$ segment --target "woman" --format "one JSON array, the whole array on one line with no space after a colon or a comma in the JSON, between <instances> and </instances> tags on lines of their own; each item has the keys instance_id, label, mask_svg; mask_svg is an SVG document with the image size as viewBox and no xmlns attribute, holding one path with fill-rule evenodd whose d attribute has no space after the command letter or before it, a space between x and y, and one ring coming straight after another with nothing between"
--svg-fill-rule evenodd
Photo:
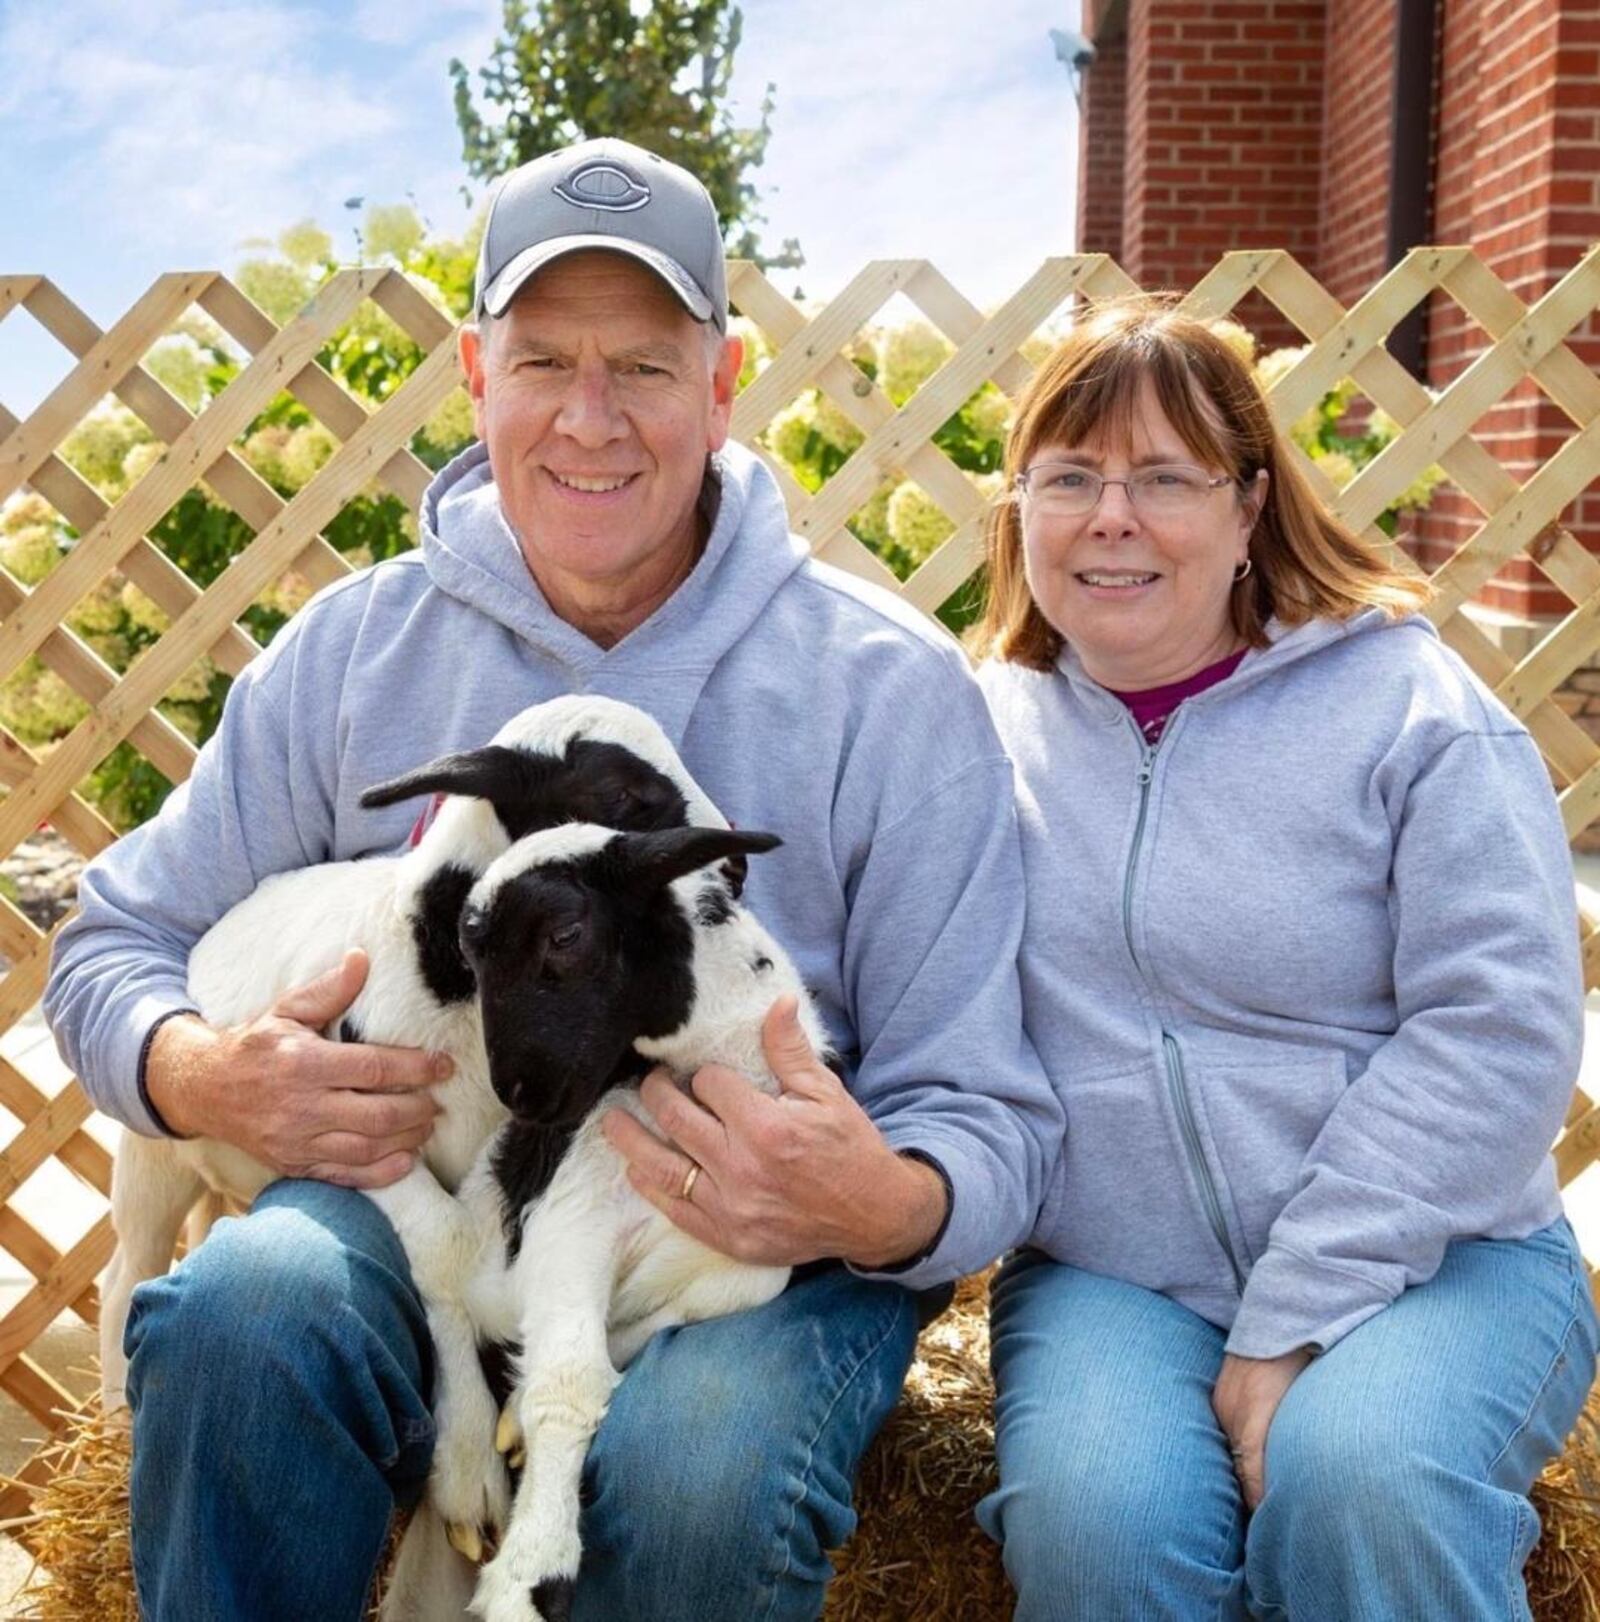
<instances>
[{"instance_id":1,"label":"woman","mask_svg":"<svg viewBox=\"0 0 1600 1622\"><path fill-rule=\"evenodd\" d=\"M1581 978L1568 851L1543 764L1527 734L1414 612L1428 588L1382 563L1322 509L1276 438L1264 398L1237 354L1202 323L1144 302L1091 316L1044 365L1021 404L1006 459L1016 492L991 529L984 687L1017 771L1030 906L1022 962L1027 1024L1066 1107L1066 1141L1030 1244L997 1278L993 1311L1000 1488L979 1507L1020 1594L1018 1618L1470 1619L1529 1615L1520 1570L1538 1530L1526 1489L1573 1424L1594 1372L1596 1319L1548 1154L1570 1096L1581 1045Z\"/></svg>"}]
</instances>

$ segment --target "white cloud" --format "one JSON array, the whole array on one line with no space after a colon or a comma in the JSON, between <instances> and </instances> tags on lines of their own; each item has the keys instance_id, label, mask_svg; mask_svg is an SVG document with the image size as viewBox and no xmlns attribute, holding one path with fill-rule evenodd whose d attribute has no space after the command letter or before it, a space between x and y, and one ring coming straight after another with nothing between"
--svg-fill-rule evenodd
<instances>
[{"instance_id":1,"label":"white cloud","mask_svg":"<svg viewBox=\"0 0 1600 1622\"><path fill-rule=\"evenodd\" d=\"M1055 61L1047 29L1076 21L1074 0L890 0L865 8L855 0L747 0L745 41L736 65L742 116L753 117L763 86L777 82L777 104L767 162L757 175L768 220L766 242L798 236L808 262L795 278L810 296L830 296L871 258L931 258L975 303L992 304L1019 286L1045 256L1070 251L1075 211L1077 124L1068 76Z\"/></svg>"},{"instance_id":2,"label":"white cloud","mask_svg":"<svg viewBox=\"0 0 1600 1622\"><path fill-rule=\"evenodd\" d=\"M358 39L388 45L407 45L435 34L445 13L465 14L488 22L492 26L499 18L500 8L489 0L357 0L351 16L351 28Z\"/></svg>"},{"instance_id":3,"label":"white cloud","mask_svg":"<svg viewBox=\"0 0 1600 1622\"><path fill-rule=\"evenodd\" d=\"M435 230L456 233L465 223L460 152L445 64L456 55L474 71L485 63L501 24L502 0L96 0L0 0L0 209L9 243L0 268L45 272L103 322L117 317L159 270L232 267L244 242L268 238L308 215L334 233L339 252L354 253L346 197L389 203L410 196ZM763 194L769 244L797 235L809 258L797 279L809 296L829 296L871 257L930 257L974 301L989 305L1015 288L1044 255L1070 247L1077 140L1068 78L1054 59L1046 30L1077 23L1078 0L747 0L735 85L738 116L752 119L767 81L777 82L777 110L767 164L754 176ZM0 374L12 409L45 386L39 366L15 359L20 317L0 325Z\"/></svg>"},{"instance_id":4,"label":"white cloud","mask_svg":"<svg viewBox=\"0 0 1600 1622\"><path fill-rule=\"evenodd\" d=\"M166 247L188 263L231 259L234 244L322 210L365 182L370 156L401 127L389 84L363 80L346 66L320 66L326 23L313 12L280 4L184 6L161 0L135 7L97 0L62 9L43 0L17 0L0 28L0 59L7 62L6 88L0 90L0 120L53 156L49 205L56 211L75 212L123 245Z\"/></svg>"}]
</instances>

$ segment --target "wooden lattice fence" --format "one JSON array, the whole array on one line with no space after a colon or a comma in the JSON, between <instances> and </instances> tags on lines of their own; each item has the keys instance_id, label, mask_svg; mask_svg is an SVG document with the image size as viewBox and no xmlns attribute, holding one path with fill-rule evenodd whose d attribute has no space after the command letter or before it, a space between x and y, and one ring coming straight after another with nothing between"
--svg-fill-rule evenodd
<instances>
[{"instance_id":1,"label":"wooden lattice fence","mask_svg":"<svg viewBox=\"0 0 1600 1622\"><path fill-rule=\"evenodd\" d=\"M30 487L78 532L72 549L31 591L0 569L0 681L35 655L90 706L85 718L42 755L0 728L0 859L47 822L86 856L106 848L116 832L80 792L88 775L124 740L174 783L188 775L195 748L156 706L203 656L233 676L258 650L239 616L288 571L321 586L350 568L322 532L349 501L377 486L415 509L430 474L409 447L457 382L453 324L398 271L362 267L334 274L304 311L280 329L218 272L165 274L105 333L46 278L0 275L0 320L23 308L77 358L71 373L24 422L0 407L0 501ZM1299 451L1294 452L1336 509L1379 548L1395 551L1375 520L1435 463L1483 514L1479 529L1436 573L1432 615L1445 638L1533 731L1554 775L1569 836L1600 817L1600 748L1551 696L1600 646L1600 562L1560 525L1559 514L1600 475L1600 380L1564 343L1600 303L1600 249L1529 307L1466 248L1415 249L1348 311L1283 251L1230 253L1186 297L1191 310L1217 318L1259 293L1306 335L1307 351L1270 391L1280 422L1293 422L1345 376L1401 426L1394 440L1340 491ZM865 436L843 466L814 493L771 455L794 525L820 556L886 586L931 615L975 569L986 496L935 443L935 434L987 381L1014 397L1031 373L1022 345L1078 299L1134 290L1132 281L1104 255L1051 258L993 313L984 315L927 261L873 262L821 311L803 312L749 264L730 264L730 295L776 353L736 401L734 435L751 443L797 398L815 387ZM86 1128L92 1110L75 1081L56 1092L0 1057L0 1105L16 1123L0 1155L0 1246L37 1281L0 1321L0 1400L20 1405L46 1436L81 1396L48 1375L32 1352L61 1313L95 1322L95 1279L113 1249L107 1214L60 1247L17 1211L13 1196L52 1160L106 1197L112 1155ZM368 299L419 345L423 360L377 410L360 403L316 363L320 350ZM897 294L909 299L954 345L948 360L901 406L847 356L852 341ZM63 441L109 391L142 420L165 451L112 506L57 453ZM957 525L952 536L902 582L846 526L888 477L911 478ZM1383 348L1388 333L1431 295L1455 300L1488 335L1486 351L1436 399ZM249 357L232 381L194 416L140 364L155 342L196 305ZM238 454L247 428L285 390L333 434L339 448L287 501ZM1525 553L1572 606L1515 661L1463 610L1497 570ZM1571 438L1522 485L1472 435L1473 424L1529 375L1574 424ZM255 534L231 565L201 590L149 536L184 494L202 484ZM134 584L167 616L166 630L123 672L112 668L67 624L70 611L111 577ZM0 895L0 1035L36 1005L47 972L50 937ZM1600 1157L1600 1106L1578 1091L1555 1153L1564 1185ZM44 1468L37 1454L0 1498L0 1520L22 1511ZM1600 918L1582 919L1586 981L1600 986Z\"/></svg>"}]
</instances>

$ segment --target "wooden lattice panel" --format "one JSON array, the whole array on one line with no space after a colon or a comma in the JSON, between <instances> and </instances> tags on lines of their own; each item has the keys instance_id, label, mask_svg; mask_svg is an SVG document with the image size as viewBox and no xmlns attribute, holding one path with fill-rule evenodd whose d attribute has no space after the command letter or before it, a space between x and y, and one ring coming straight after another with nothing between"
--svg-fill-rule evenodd
<instances>
[{"instance_id":1,"label":"wooden lattice panel","mask_svg":"<svg viewBox=\"0 0 1600 1622\"><path fill-rule=\"evenodd\" d=\"M194 747L158 710L159 701L202 656L234 676L258 650L240 614L288 570L322 586L349 569L322 533L347 502L375 483L415 510L430 475L408 446L458 380L452 324L398 271L364 268L334 274L304 311L280 329L217 272L165 274L105 333L45 278L0 275L0 321L21 307L77 358L71 373L24 422L0 407L0 499L30 487L79 533L71 552L31 591L0 569L0 681L35 654L90 706L84 719L41 757L0 728L0 858L46 821L86 856L106 848L116 834L80 793L85 778L124 740L174 783L188 775ZM1376 526L1377 517L1430 466L1437 464L1483 515L1479 529L1436 573L1432 616L1445 638L1533 731L1555 778L1569 835L1600 817L1600 748L1551 696L1600 646L1600 564L1560 523L1560 514L1600 473L1600 379L1565 346L1568 335L1600 305L1600 251L1587 257L1530 307L1464 247L1415 249L1348 311L1284 251L1229 253L1185 298L1189 309L1222 318L1253 293L1267 299L1306 336L1307 350L1271 389L1272 409L1286 427L1346 376L1401 426L1395 440L1340 492L1301 451L1293 452L1332 506L1374 545L1412 567ZM735 403L733 432L764 455L786 494L792 524L818 555L884 586L931 615L977 567L986 495L935 443L935 432L988 381L1014 399L1032 373L1022 345L1081 301L1134 291L1134 283L1104 255L1048 258L1017 292L986 316L926 260L872 262L824 309L802 311L747 262L729 263L730 295L775 353ZM91 1110L75 1081L54 1095L0 1059L0 1103L17 1125L0 1154L0 1244L37 1282L0 1322L0 1392L50 1433L76 1399L29 1355L40 1334L64 1311L92 1325L98 1308L94 1282L113 1244L106 1215L61 1249L16 1211L12 1197L46 1162L60 1162L104 1199L112 1158L84 1128ZM368 409L316 363L318 352L368 299L417 342L424 359L379 409ZM902 582L852 534L848 522L887 478L911 478L955 524L954 534ZM63 440L109 392L131 409L166 450L112 506L58 454ZM201 308L248 357L235 378L195 416L144 369L140 360L192 305ZM847 352L888 301L904 296L954 347L944 364L898 408ZM1488 335L1484 353L1436 399L1383 348L1389 332L1430 296L1454 299ZM285 390L339 441L332 458L286 502L236 450L249 423ZM816 388L865 436L844 465L813 494L755 441L780 412ZM1502 565L1525 554L1572 606L1515 662L1463 610ZM254 533L232 565L202 590L149 538L152 529L186 492L202 484ZM1572 420L1573 436L1521 485L1470 431L1527 376ZM112 668L66 624L72 608L113 574L139 587L169 618L165 632L123 673ZM0 896L0 1034L10 1030L39 1000L51 940ZM1564 1185L1600 1157L1600 1106L1578 1091L1555 1155ZM20 1513L41 1470L37 1456L0 1498L0 1519ZM1600 918L1582 919L1586 980L1600 985Z\"/></svg>"}]
</instances>

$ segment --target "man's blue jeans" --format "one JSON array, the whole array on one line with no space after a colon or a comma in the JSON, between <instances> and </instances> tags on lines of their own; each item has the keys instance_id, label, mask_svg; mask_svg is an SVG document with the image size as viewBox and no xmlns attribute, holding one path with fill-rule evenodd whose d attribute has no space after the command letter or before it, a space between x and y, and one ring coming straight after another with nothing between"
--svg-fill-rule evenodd
<instances>
[{"instance_id":1,"label":"man's blue jeans","mask_svg":"<svg viewBox=\"0 0 1600 1622\"><path fill-rule=\"evenodd\" d=\"M1594 1374L1597 1323L1572 1231L1562 1221L1523 1241L1453 1243L1436 1278L1410 1290L1314 1361L1290 1388L1268 1433L1266 1498L1248 1522L1209 1398L1222 1359L1224 1334L1165 1296L1023 1253L1007 1264L994 1289L993 1319L1000 1488L979 1506L980 1524L1003 1545L1006 1567L1019 1593L1018 1622L1261 1618L1279 1622L1477 1622L1530 1616L1520 1571L1539 1529L1526 1489L1574 1424Z\"/></svg>"},{"instance_id":2,"label":"man's blue jeans","mask_svg":"<svg viewBox=\"0 0 1600 1622\"><path fill-rule=\"evenodd\" d=\"M287 1181L270 1186L247 1217L223 1222L181 1267L135 1292L127 1335L135 1444L132 1490L133 1554L140 1604L149 1622L352 1622L359 1618L395 1502L415 1501L425 1484L434 1434L427 1406L432 1363L422 1310L392 1228L365 1197L315 1182ZM851 1494L858 1461L898 1396L928 1299L832 1268L814 1272L759 1310L658 1335L628 1370L590 1453L575 1622L737 1622L817 1617L831 1568L826 1555L854 1530Z\"/></svg>"}]
</instances>

